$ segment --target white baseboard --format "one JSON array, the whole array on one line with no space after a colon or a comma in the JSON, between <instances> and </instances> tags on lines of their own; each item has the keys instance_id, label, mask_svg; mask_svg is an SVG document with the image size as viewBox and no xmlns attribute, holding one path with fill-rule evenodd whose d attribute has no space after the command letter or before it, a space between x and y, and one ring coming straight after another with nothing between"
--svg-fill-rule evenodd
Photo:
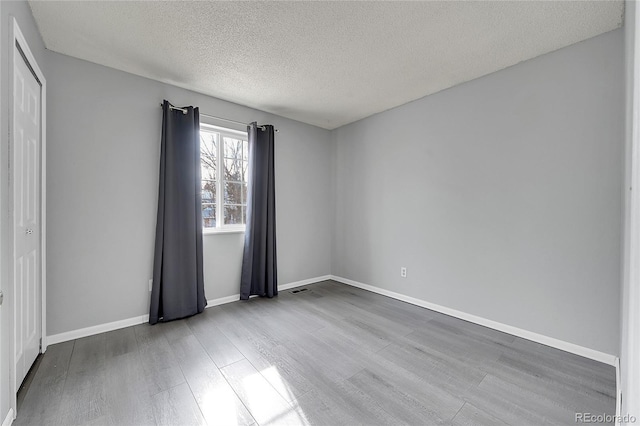
<instances>
[{"instance_id":1,"label":"white baseboard","mask_svg":"<svg viewBox=\"0 0 640 426\"><path fill-rule=\"evenodd\" d=\"M14 418L14 413L13 408L10 408L3 422L2 421L2 426L11 426L13 422Z\"/></svg>"},{"instance_id":2,"label":"white baseboard","mask_svg":"<svg viewBox=\"0 0 640 426\"><path fill-rule=\"evenodd\" d=\"M616 356L568 342L519 328L470 314L391 291L337 276L331 276L332 280L376 293L435 311L467 321L503 332L548 346L614 366L615 366L618 359Z\"/></svg>"},{"instance_id":3,"label":"white baseboard","mask_svg":"<svg viewBox=\"0 0 640 426\"><path fill-rule=\"evenodd\" d=\"M620 426L621 412L621 400L622 396L621 381L620 358L616 357L615 367L616 379L616 411L615 413L616 417L615 426Z\"/></svg>"},{"instance_id":4,"label":"white baseboard","mask_svg":"<svg viewBox=\"0 0 640 426\"><path fill-rule=\"evenodd\" d=\"M238 301L240 296L239 294L234 294L234 295L213 299L207 300L207 304L206 308L209 308L233 302Z\"/></svg>"},{"instance_id":5,"label":"white baseboard","mask_svg":"<svg viewBox=\"0 0 640 426\"><path fill-rule=\"evenodd\" d=\"M282 285L279 285L278 288L279 291L286 290L297 287L311 284L332 279L332 275L326 275L309 279L303 280Z\"/></svg>"},{"instance_id":6,"label":"white baseboard","mask_svg":"<svg viewBox=\"0 0 640 426\"><path fill-rule=\"evenodd\" d=\"M70 331L48 336L47 339L48 345L51 345L94 335L123 328L140 324L148 321L148 315L144 315L135 317L98 325Z\"/></svg>"},{"instance_id":7,"label":"white baseboard","mask_svg":"<svg viewBox=\"0 0 640 426\"><path fill-rule=\"evenodd\" d=\"M149 314L98 325L47 336L47 345L51 345L94 335L148 322ZM330 275L317 277L285 284L278 286L278 290L285 290L300 286L331 279ZM240 297L239 293L215 299L207 300L207 308L238 301Z\"/></svg>"},{"instance_id":8,"label":"white baseboard","mask_svg":"<svg viewBox=\"0 0 640 426\"><path fill-rule=\"evenodd\" d=\"M329 280L331 279L331 275L322 276L284 284L278 285L278 290L282 291L297 287L319 282ZM207 308L237 301L240 299L240 294L235 294L233 295L207 301ZM250 296L252 298L259 296Z\"/></svg>"}]
</instances>

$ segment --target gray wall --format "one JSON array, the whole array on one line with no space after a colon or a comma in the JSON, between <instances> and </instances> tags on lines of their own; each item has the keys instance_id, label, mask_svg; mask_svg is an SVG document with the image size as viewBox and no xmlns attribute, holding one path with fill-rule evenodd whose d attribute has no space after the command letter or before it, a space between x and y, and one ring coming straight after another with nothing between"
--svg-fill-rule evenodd
<instances>
[{"instance_id":1,"label":"gray wall","mask_svg":"<svg viewBox=\"0 0 640 426\"><path fill-rule=\"evenodd\" d=\"M9 256L10 242L8 238L10 227L10 218L8 214L8 150L9 142L8 138L9 122L9 94L12 90L12 85L9 79L9 55L13 53L11 41L12 18L15 17L40 68L46 75L47 69L44 57L44 46L28 5L22 1L0 1L0 173L0 287L5 295L5 302L0 309L0 423L4 420L9 409L10 402L9 383L10 330L13 326L12 296L12 285L9 281L9 270L12 266Z\"/></svg>"},{"instance_id":2,"label":"gray wall","mask_svg":"<svg viewBox=\"0 0 640 426\"><path fill-rule=\"evenodd\" d=\"M326 183L330 178L331 145L329 131L272 115L122 72L48 51L46 57L48 68L48 217L48 335L148 314L148 281L151 277L156 216L161 112L159 104L165 98L177 105L197 105L201 112L247 122L255 120L273 124L280 130L276 138L276 164L279 285L331 274L331 187ZM238 294L244 234L204 235L205 290L208 300Z\"/></svg>"},{"instance_id":3,"label":"gray wall","mask_svg":"<svg viewBox=\"0 0 640 426\"><path fill-rule=\"evenodd\" d=\"M611 354L619 354L619 332L624 100L623 69L623 30L616 30L335 130L336 208L333 274ZM408 267L408 278L400 279L400 266Z\"/></svg>"}]
</instances>

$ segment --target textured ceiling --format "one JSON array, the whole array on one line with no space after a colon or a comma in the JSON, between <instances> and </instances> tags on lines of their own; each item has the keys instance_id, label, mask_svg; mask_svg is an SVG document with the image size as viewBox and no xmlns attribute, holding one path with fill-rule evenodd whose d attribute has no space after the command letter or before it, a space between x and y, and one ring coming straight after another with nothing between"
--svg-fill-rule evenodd
<instances>
[{"instance_id":1,"label":"textured ceiling","mask_svg":"<svg viewBox=\"0 0 640 426\"><path fill-rule=\"evenodd\" d=\"M622 19L623 1L614 1L386 2L231 2L85 1L79 2L29 1L47 48L51 50L329 129L343 125L619 27Z\"/></svg>"}]
</instances>

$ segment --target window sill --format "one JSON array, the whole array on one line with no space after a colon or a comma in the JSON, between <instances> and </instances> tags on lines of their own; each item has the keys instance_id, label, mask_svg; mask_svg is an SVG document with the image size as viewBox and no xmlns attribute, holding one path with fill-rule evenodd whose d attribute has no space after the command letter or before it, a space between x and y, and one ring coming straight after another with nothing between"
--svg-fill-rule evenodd
<instances>
[{"instance_id":1,"label":"window sill","mask_svg":"<svg viewBox=\"0 0 640 426\"><path fill-rule=\"evenodd\" d=\"M231 228L213 228L203 229L203 235L227 234L243 233L245 232L245 228L244 227L240 228L235 228L229 227Z\"/></svg>"}]
</instances>

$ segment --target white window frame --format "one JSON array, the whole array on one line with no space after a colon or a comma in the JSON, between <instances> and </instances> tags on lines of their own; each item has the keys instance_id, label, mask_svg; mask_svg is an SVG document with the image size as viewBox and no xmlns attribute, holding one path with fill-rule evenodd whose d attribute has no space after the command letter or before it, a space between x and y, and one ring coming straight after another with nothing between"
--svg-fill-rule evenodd
<instances>
[{"instance_id":1,"label":"white window frame","mask_svg":"<svg viewBox=\"0 0 640 426\"><path fill-rule=\"evenodd\" d=\"M220 135L217 151L216 161L218 162L217 166L216 187L216 227L203 228L203 234L238 233L245 233L246 224L224 224L224 187L223 183L224 157L224 136L228 137L248 141L248 135L246 131L241 131L213 125L200 123L200 131L216 133Z\"/></svg>"}]
</instances>

